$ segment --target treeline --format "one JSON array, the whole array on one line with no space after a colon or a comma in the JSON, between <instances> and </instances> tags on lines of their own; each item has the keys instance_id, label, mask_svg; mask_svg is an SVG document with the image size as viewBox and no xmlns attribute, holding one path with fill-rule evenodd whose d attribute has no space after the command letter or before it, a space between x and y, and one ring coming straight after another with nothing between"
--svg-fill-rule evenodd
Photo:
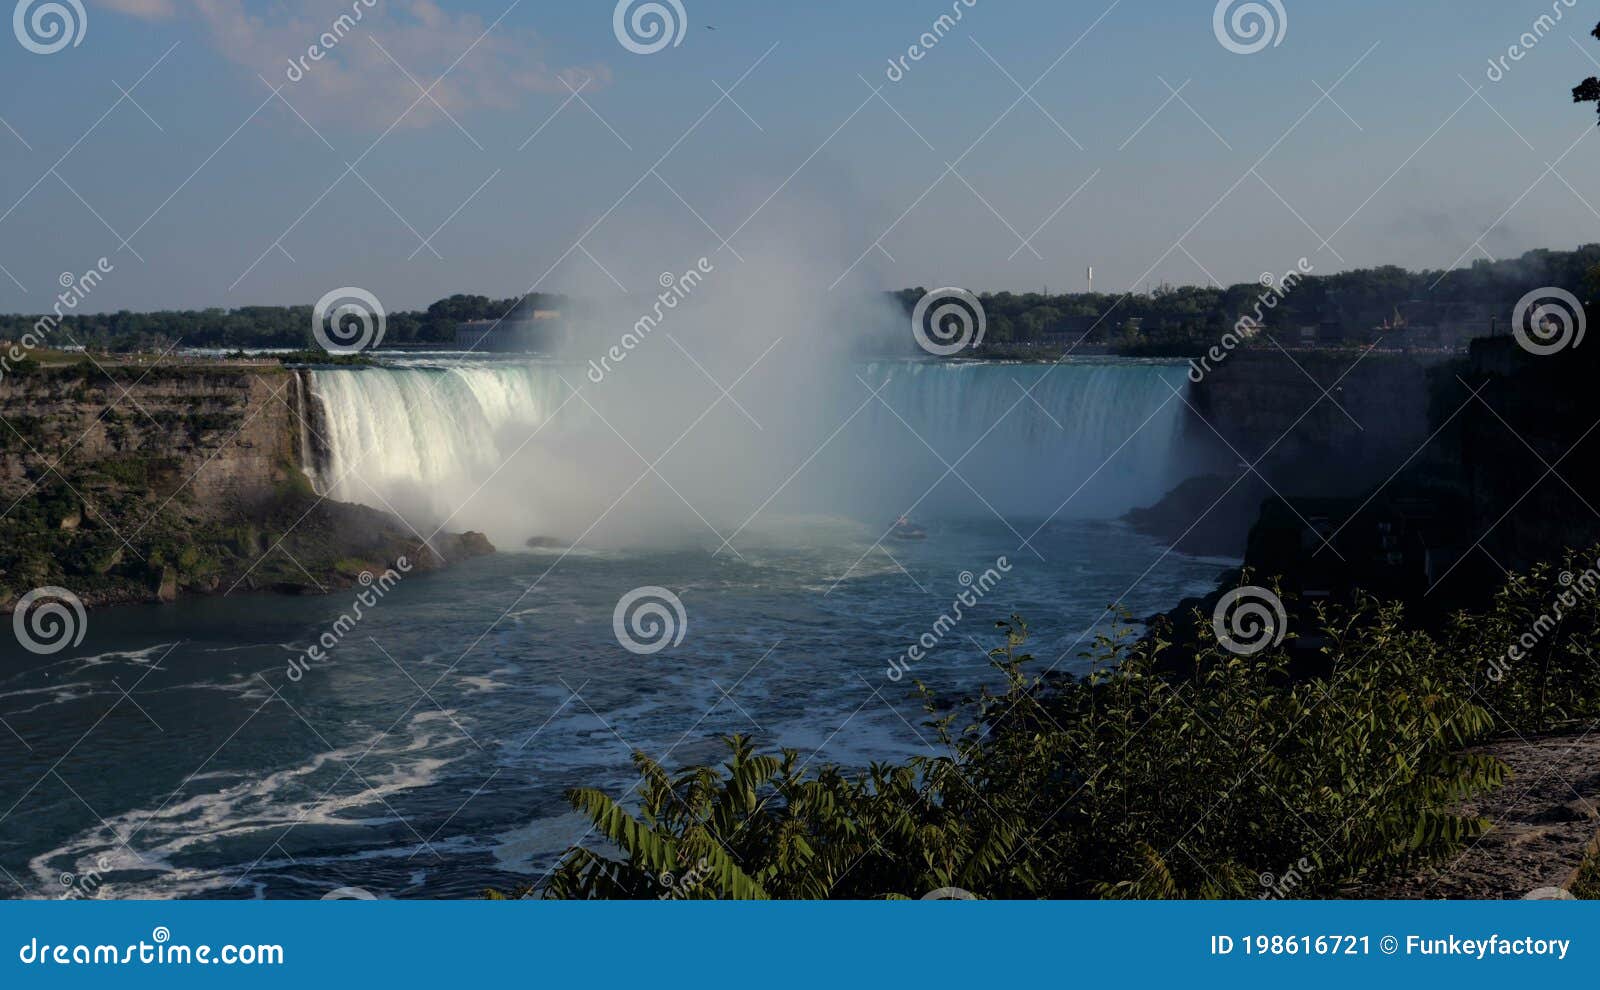
<instances>
[{"instance_id":1,"label":"treeline","mask_svg":"<svg viewBox=\"0 0 1600 990\"><path fill-rule=\"evenodd\" d=\"M1479 311L1496 316L1505 327L1518 300L1530 290L1555 285L1582 295L1595 288L1595 272L1600 263L1600 244L1589 244L1572 251L1533 250L1516 259L1480 260L1465 269L1413 272L1393 265L1302 278L1271 312L1272 325L1281 327L1319 326L1329 321L1364 331L1390 317L1395 310L1419 303L1459 320L1473 319ZM979 295L987 318L986 341L993 344L1028 343L1064 338L1070 342L1087 333L1086 342L1133 347L1165 343L1214 342L1220 333L1253 311L1265 287L1256 281L1223 288L1197 286L1159 287L1147 294L1122 295L1101 293L1052 294L999 292ZM919 287L895 293L908 312L928 290ZM1297 258L1271 274L1276 282L1295 269Z\"/></svg>"},{"instance_id":2,"label":"treeline","mask_svg":"<svg viewBox=\"0 0 1600 990\"><path fill-rule=\"evenodd\" d=\"M50 335L51 344L75 343L98 350L123 351L162 351L180 341L184 347L245 348L313 348L312 305L298 306L251 306L236 308L137 313L126 311L101 314L69 314ZM487 296L459 294L437 301L422 311L391 312L386 315L385 343L447 343L454 340L457 324L468 320L516 318L535 309L560 309L567 303L563 297L538 293L518 298L492 299ZM16 340L32 330L42 317L38 315L0 315L0 340Z\"/></svg>"},{"instance_id":3,"label":"treeline","mask_svg":"<svg viewBox=\"0 0 1600 990\"><path fill-rule=\"evenodd\" d=\"M1464 269L1412 272L1394 265L1300 278L1271 311L1271 326L1285 328L1338 324L1349 330L1368 330L1404 308L1415 322L1419 310L1429 319L1472 325L1494 318L1506 325L1517 301L1531 289L1555 285L1583 296L1594 289L1600 264L1600 243L1569 251L1535 250L1513 260L1479 261ZM1185 353L1211 346L1223 331L1256 309L1265 286L1254 281L1227 287L1161 286L1148 293L1124 295L1101 293L1052 294L1003 292L980 294L987 321L986 343L997 346L1078 341L1113 346L1125 352ZM310 306L251 306L229 309L67 315L58 334L67 341L103 350L163 350L177 340L190 347L313 347ZM386 343L450 343L459 322L517 316L535 309L570 310L575 301L558 295L541 294L501 299L459 293L434 303L425 310L388 313ZM0 339L18 339L42 318L38 315L0 315ZM893 293L908 314L928 290L920 287ZM1276 281L1297 268L1296 258L1273 276Z\"/></svg>"}]
</instances>

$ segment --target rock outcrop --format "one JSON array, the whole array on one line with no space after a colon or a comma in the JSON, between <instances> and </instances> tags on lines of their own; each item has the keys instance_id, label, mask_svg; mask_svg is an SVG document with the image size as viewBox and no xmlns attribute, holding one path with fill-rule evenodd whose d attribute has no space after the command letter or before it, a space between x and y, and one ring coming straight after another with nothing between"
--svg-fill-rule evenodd
<instances>
[{"instance_id":1,"label":"rock outcrop","mask_svg":"<svg viewBox=\"0 0 1600 990\"><path fill-rule=\"evenodd\" d=\"M185 594L216 594L259 589L319 593L351 585L366 566L387 567L403 556L420 571L494 551L481 534L419 534L389 513L324 499L314 492L301 464L305 380L273 362L140 363L54 355L52 360L9 367L0 379L0 548L0 612L32 588L53 584L70 589L88 605L173 600Z\"/></svg>"}]
</instances>

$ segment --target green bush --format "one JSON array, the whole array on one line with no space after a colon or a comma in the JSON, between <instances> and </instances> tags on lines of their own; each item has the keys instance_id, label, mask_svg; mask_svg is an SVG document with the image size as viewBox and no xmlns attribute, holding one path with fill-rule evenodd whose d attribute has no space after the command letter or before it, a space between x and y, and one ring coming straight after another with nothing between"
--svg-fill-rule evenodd
<instances>
[{"instance_id":1,"label":"green bush","mask_svg":"<svg viewBox=\"0 0 1600 990\"><path fill-rule=\"evenodd\" d=\"M1570 889L1575 898L1583 900L1600 900L1600 843L1592 845L1573 882Z\"/></svg>"},{"instance_id":2,"label":"green bush","mask_svg":"<svg viewBox=\"0 0 1600 990\"><path fill-rule=\"evenodd\" d=\"M1084 679L1046 682L1031 676L1023 621L1000 624L1006 641L991 657L1006 684L941 715L920 684L936 754L859 770L811 765L792 749L761 755L744 737L729 737L727 762L670 772L641 752L633 758L642 778L636 799L579 788L568 798L604 841L600 850L572 847L544 885L518 893L563 898L913 898L947 886L994 898L1328 896L1444 858L1479 837L1489 824L1459 810L1465 800L1503 785L1509 772L1498 760L1466 750L1499 733L1528 731L1600 713L1600 676L1586 652L1600 641L1600 592L1575 556L1560 571L1546 566L1511 578L1488 608L1431 633L1408 626L1401 606L1364 600L1349 609L1318 609L1323 661L1318 676L1293 678L1281 647L1243 658L1224 651L1209 632L1209 617L1195 613L1197 647L1181 658L1159 628L1136 642L1128 628L1100 638L1088 656L1095 672ZM1511 646L1528 643L1531 629L1538 641L1513 664L1504 662Z\"/></svg>"}]
</instances>

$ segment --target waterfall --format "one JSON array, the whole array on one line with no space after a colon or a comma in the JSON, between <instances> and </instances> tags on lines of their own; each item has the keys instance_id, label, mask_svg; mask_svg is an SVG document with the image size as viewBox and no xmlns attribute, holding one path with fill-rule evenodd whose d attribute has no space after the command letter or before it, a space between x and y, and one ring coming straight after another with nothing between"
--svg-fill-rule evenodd
<instances>
[{"instance_id":1,"label":"waterfall","mask_svg":"<svg viewBox=\"0 0 1600 990\"><path fill-rule=\"evenodd\" d=\"M656 533L676 525L730 532L753 514L847 516L874 523L914 507L917 517L1110 518L1159 498L1188 474L1181 451L1187 383L1184 367L1154 363L1094 362L1048 365L912 362L841 366L797 384L780 376L738 388L735 404L719 400L703 378L683 375L674 392L625 381L589 385L579 368L546 363L481 362L453 364L443 357L432 365L319 369L309 375L324 449L313 478L323 493L513 540L544 533L576 535L609 505L632 499L617 515ZM659 476L647 466L660 456Z\"/></svg>"},{"instance_id":2,"label":"waterfall","mask_svg":"<svg viewBox=\"0 0 1600 990\"><path fill-rule=\"evenodd\" d=\"M398 488L430 488L456 485L492 472L506 456L497 443L501 430L515 424L540 425L564 391L556 372L547 366L506 364L421 368L371 368L311 371L312 390L320 408L320 457L310 472L319 491L336 499L378 505Z\"/></svg>"},{"instance_id":3,"label":"waterfall","mask_svg":"<svg viewBox=\"0 0 1600 990\"><path fill-rule=\"evenodd\" d=\"M1182 443L1188 385L1184 367L1142 362L1091 362L1049 365L918 363L872 366L862 377L874 385L888 380L871 425L883 438L880 450L893 464L936 466L938 475L951 463L978 493L959 481L944 483L950 497L935 504L983 499L1006 516L1112 517L1157 500L1188 474ZM930 445L944 458L942 463L929 452ZM989 511L979 502L976 515Z\"/></svg>"}]
</instances>

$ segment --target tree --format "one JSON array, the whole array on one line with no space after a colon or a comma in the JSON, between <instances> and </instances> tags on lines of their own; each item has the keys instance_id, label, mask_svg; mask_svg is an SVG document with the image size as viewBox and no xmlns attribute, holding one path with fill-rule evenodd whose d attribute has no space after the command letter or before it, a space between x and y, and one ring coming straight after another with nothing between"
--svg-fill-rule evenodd
<instances>
[{"instance_id":1,"label":"tree","mask_svg":"<svg viewBox=\"0 0 1600 990\"><path fill-rule=\"evenodd\" d=\"M1573 89L1573 98L1575 103L1597 103L1597 111L1600 111L1600 80L1592 76L1585 80ZM1590 33L1600 40L1600 24Z\"/></svg>"}]
</instances>

